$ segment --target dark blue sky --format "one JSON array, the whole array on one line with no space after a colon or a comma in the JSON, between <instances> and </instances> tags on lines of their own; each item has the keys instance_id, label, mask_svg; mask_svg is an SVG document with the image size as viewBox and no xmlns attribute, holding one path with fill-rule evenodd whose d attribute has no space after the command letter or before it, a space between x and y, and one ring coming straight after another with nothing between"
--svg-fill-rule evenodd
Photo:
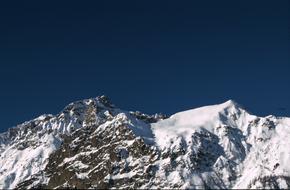
<instances>
[{"instance_id":1,"label":"dark blue sky","mask_svg":"<svg viewBox=\"0 0 290 190\"><path fill-rule=\"evenodd\" d=\"M220 103L232 98L253 113L262 116L269 114L290 116L290 84L289 37L289 0L273 1L258 0L228 1L214 1L77 1L38 1L12 2L8 5L1 2L0 9L0 99L1 131L24 121L45 113L57 114L67 104L75 100L107 94L118 107L128 110L138 110L149 113L160 112L168 114L204 105Z\"/></svg>"}]
</instances>

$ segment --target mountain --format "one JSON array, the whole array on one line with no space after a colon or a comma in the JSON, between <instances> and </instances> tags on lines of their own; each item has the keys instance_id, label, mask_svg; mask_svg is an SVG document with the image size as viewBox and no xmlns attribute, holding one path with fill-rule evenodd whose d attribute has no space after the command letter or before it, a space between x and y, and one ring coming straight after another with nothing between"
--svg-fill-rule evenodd
<instances>
[{"instance_id":1,"label":"mountain","mask_svg":"<svg viewBox=\"0 0 290 190\"><path fill-rule=\"evenodd\" d=\"M161 114L149 115L138 112L130 112L122 110L113 105L106 96L99 97L75 102L70 104L57 115L43 115L35 119L19 125L0 135L0 189L6 189L17 188L21 189L34 188L157 188L180 188L184 189L207 188L223 189L228 188L244 189L249 188L290 188L290 134L290 118L277 117L273 116L261 117L252 115L232 100L218 105L207 106L178 113L168 117Z\"/></svg>"}]
</instances>

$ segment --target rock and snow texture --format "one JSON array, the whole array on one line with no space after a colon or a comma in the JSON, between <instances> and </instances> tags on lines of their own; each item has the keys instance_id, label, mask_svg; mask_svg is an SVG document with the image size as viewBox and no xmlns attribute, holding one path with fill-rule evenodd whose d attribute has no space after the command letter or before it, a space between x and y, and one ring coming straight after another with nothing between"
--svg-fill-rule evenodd
<instances>
[{"instance_id":1,"label":"rock and snow texture","mask_svg":"<svg viewBox=\"0 0 290 190\"><path fill-rule=\"evenodd\" d=\"M278 118L273 116L259 117L250 114L240 106L231 100L219 105L208 106L178 113L168 118L160 114L151 116L137 112L129 112L116 108L104 95L96 98L71 103L59 115L45 115L10 129L5 133L0 134L0 188L30 188L34 187L51 188L180 188L188 189L203 188L235 188L240 189L255 188L290 188L290 134L290 118Z\"/></svg>"}]
</instances>

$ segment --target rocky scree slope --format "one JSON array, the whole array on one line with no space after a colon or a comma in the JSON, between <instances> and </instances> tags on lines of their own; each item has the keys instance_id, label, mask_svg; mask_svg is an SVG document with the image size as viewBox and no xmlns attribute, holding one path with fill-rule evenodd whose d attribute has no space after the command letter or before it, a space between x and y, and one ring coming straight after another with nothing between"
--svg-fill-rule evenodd
<instances>
[{"instance_id":1,"label":"rocky scree slope","mask_svg":"<svg viewBox=\"0 0 290 190\"><path fill-rule=\"evenodd\" d=\"M70 104L58 115L44 115L10 129L5 133L0 134L0 188L4 189L11 188L85 188L237 188L290 188L290 134L290 118L285 118L270 116L264 118L251 115L235 102L229 101L222 104L199 108L175 114L168 118L164 115L158 114L151 116L137 112L128 112L115 107L105 95L100 97L79 101Z\"/></svg>"}]
</instances>

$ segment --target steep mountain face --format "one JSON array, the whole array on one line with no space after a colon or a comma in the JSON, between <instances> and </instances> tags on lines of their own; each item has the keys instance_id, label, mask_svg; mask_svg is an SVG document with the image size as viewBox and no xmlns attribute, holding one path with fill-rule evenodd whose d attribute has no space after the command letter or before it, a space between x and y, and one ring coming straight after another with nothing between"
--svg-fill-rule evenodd
<instances>
[{"instance_id":1,"label":"steep mountain face","mask_svg":"<svg viewBox=\"0 0 290 190\"><path fill-rule=\"evenodd\" d=\"M129 112L116 108L104 95L96 98L71 103L61 112L57 115L43 115L33 120L10 129L5 133L0 134L0 189L17 188L23 189L35 187L42 188L162 188L236 188L240 189L253 188L290 188L290 134L290 118L280 118L269 116L264 118L251 115L233 101L229 101L222 104L204 107L178 113L168 118L164 115L158 114L151 116L137 112Z\"/></svg>"}]
</instances>

